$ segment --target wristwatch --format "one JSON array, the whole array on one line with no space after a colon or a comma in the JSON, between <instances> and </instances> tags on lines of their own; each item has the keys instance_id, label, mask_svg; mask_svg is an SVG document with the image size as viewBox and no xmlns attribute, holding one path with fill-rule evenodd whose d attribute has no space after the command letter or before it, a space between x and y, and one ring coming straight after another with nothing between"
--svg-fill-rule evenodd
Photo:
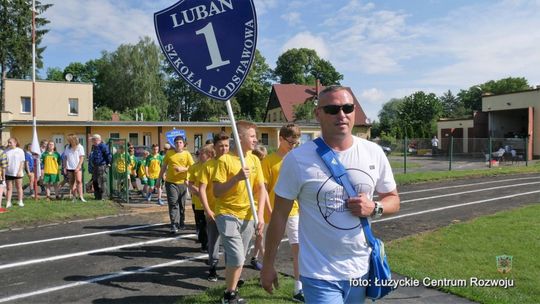
<instances>
[{"instance_id":1,"label":"wristwatch","mask_svg":"<svg viewBox=\"0 0 540 304\"><path fill-rule=\"evenodd\" d=\"M373 219L377 219L381 217L383 213L383 206L381 202L375 201L375 207L371 216Z\"/></svg>"}]
</instances>

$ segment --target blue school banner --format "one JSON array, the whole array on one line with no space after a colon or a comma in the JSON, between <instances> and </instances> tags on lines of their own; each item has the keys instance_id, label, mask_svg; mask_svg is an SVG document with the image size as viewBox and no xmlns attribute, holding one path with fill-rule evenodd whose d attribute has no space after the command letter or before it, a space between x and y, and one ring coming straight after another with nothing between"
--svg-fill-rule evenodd
<instances>
[{"instance_id":1,"label":"blue school banner","mask_svg":"<svg viewBox=\"0 0 540 304\"><path fill-rule=\"evenodd\" d=\"M177 129L173 129L173 130L166 132L166 135L167 141L171 146L173 148L175 147L174 140L177 136L182 136L184 140L184 144L186 140L185 135L185 131L183 130Z\"/></svg>"},{"instance_id":2,"label":"blue school banner","mask_svg":"<svg viewBox=\"0 0 540 304\"><path fill-rule=\"evenodd\" d=\"M192 87L203 94L211 98L224 101L229 100L238 90L247 76L255 54L257 37L257 25L255 8L252 0L181 0L175 4L154 14L154 24L159 44L169 62L179 75Z\"/></svg>"}]
</instances>

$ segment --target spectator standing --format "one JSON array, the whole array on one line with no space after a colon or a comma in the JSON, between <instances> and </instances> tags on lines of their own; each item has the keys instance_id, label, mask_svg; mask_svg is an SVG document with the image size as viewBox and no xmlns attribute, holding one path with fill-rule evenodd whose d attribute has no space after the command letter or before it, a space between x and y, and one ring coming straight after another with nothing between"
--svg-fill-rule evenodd
<instances>
[{"instance_id":1,"label":"spectator standing","mask_svg":"<svg viewBox=\"0 0 540 304\"><path fill-rule=\"evenodd\" d=\"M52 185L55 189L55 193L56 199L60 199L59 186L60 178L59 169L62 162L61 156L56 150L55 144L53 141L49 141L47 145L47 150L41 154L41 162L44 166L42 176L43 183L45 186L46 195L46 199L50 201L51 197L50 189Z\"/></svg>"},{"instance_id":2,"label":"spectator standing","mask_svg":"<svg viewBox=\"0 0 540 304\"><path fill-rule=\"evenodd\" d=\"M11 199L13 192L13 186L17 187L18 200L18 204L20 207L24 207L23 198L22 179L24 175L25 158L25 154L23 150L19 146L18 140L15 138L9 138L8 141L7 148L5 152L7 156L8 165L5 172L7 186L6 201L7 199L6 208L12 207Z\"/></svg>"},{"instance_id":3,"label":"spectator standing","mask_svg":"<svg viewBox=\"0 0 540 304\"><path fill-rule=\"evenodd\" d=\"M366 280L369 267L370 248L367 243L359 217L378 217L384 214L391 214L399 211L399 198L390 165L387 158L378 145L352 135L355 118L355 103L349 89L341 86L328 86L319 95L319 103L314 113L321 126L321 137L347 170L348 178L359 194L355 197L348 197L342 186L338 184L330 174L329 170L317 151L317 143L308 142L288 153L283 161L275 190L275 203L265 245L265 253L261 275L261 284L269 293L277 283L277 274L274 268L274 262L279 244L295 199L299 201L299 269L306 303L364 303L366 287L351 286L350 279ZM379 202L373 202L374 190L378 193Z\"/></svg>"},{"instance_id":4,"label":"spectator standing","mask_svg":"<svg viewBox=\"0 0 540 304\"><path fill-rule=\"evenodd\" d=\"M64 168L65 173L68 177L69 182L71 191L73 194L73 202L77 201L77 194L82 202L86 202L83 196L82 171L82 167L84 163L85 152L83 146L79 142L79 140L77 136L73 134L69 134L67 137L68 145L67 149L63 152L65 153Z\"/></svg>"},{"instance_id":5,"label":"spectator standing","mask_svg":"<svg viewBox=\"0 0 540 304\"><path fill-rule=\"evenodd\" d=\"M170 233L175 234L180 230L185 229L185 205L187 190L187 172L190 166L194 164L193 158L189 152L184 150L185 144L184 138L181 135L174 138L174 149L170 149L166 152L160 172L159 178L155 186L160 188L160 184L166 173L165 182L165 186L169 210L169 214L171 225Z\"/></svg>"},{"instance_id":6,"label":"spectator standing","mask_svg":"<svg viewBox=\"0 0 540 304\"><path fill-rule=\"evenodd\" d=\"M436 135L435 134L431 140L432 150L432 155L437 155L438 153L439 141Z\"/></svg>"},{"instance_id":7,"label":"spectator standing","mask_svg":"<svg viewBox=\"0 0 540 304\"><path fill-rule=\"evenodd\" d=\"M103 200L108 194L108 170L111 164L112 160L112 156L110 152L109 148L102 140L100 134L94 134L91 139L92 141L92 149L90 153L89 162L89 170L92 174L92 180L94 191L94 195L96 200Z\"/></svg>"},{"instance_id":8,"label":"spectator standing","mask_svg":"<svg viewBox=\"0 0 540 304\"><path fill-rule=\"evenodd\" d=\"M3 147L0 147L0 210L2 207L2 201L3 195L6 189L6 179L5 174L8 164L7 156L5 152L4 151Z\"/></svg>"},{"instance_id":9,"label":"spectator standing","mask_svg":"<svg viewBox=\"0 0 540 304\"><path fill-rule=\"evenodd\" d=\"M31 144L29 143L24 146L25 160L25 171L28 177L29 183L28 185L23 186L23 191L27 188L29 188L29 195L33 197L34 189L34 180L35 176L34 171L34 167L35 165L33 156L31 152Z\"/></svg>"}]
</instances>

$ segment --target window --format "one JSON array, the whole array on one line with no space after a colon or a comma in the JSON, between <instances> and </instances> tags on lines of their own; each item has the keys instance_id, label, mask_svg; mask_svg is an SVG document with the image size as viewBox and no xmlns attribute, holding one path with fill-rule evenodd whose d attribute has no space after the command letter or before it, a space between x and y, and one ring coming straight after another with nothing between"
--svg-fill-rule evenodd
<instances>
[{"instance_id":1,"label":"window","mask_svg":"<svg viewBox=\"0 0 540 304\"><path fill-rule=\"evenodd\" d=\"M199 150L202 146L202 134L195 134L194 137L194 146L195 152Z\"/></svg>"},{"instance_id":2,"label":"window","mask_svg":"<svg viewBox=\"0 0 540 304\"><path fill-rule=\"evenodd\" d=\"M268 133L262 133L261 136L261 141L263 145L268 146L269 144L269 138Z\"/></svg>"},{"instance_id":3,"label":"window","mask_svg":"<svg viewBox=\"0 0 540 304\"><path fill-rule=\"evenodd\" d=\"M110 133L110 138L113 139L120 139L120 137L119 133Z\"/></svg>"},{"instance_id":4,"label":"window","mask_svg":"<svg viewBox=\"0 0 540 304\"><path fill-rule=\"evenodd\" d=\"M21 113L31 113L31 98L29 97L21 97Z\"/></svg>"},{"instance_id":5,"label":"window","mask_svg":"<svg viewBox=\"0 0 540 304\"><path fill-rule=\"evenodd\" d=\"M273 120L274 122L277 121L277 116L275 111L273 114Z\"/></svg>"},{"instance_id":6,"label":"window","mask_svg":"<svg viewBox=\"0 0 540 304\"><path fill-rule=\"evenodd\" d=\"M129 133L129 143L134 146L137 146L138 144L138 133Z\"/></svg>"},{"instance_id":7,"label":"window","mask_svg":"<svg viewBox=\"0 0 540 304\"><path fill-rule=\"evenodd\" d=\"M152 144L151 137L151 133L144 133L143 136L143 146L150 147Z\"/></svg>"},{"instance_id":8,"label":"window","mask_svg":"<svg viewBox=\"0 0 540 304\"><path fill-rule=\"evenodd\" d=\"M69 101L69 115L77 115L79 114L78 103L78 99L74 98L70 98Z\"/></svg>"}]
</instances>

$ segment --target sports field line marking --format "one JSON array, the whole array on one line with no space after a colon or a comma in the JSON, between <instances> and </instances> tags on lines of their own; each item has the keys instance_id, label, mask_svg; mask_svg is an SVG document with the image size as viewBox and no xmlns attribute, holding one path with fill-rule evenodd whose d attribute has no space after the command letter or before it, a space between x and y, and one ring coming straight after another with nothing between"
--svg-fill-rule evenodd
<instances>
[{"instance_id":1,"label":"sports field line marking","mask_svg":"<svg viewBox=\"0 0 540 304\"><path fill-rule=\"evenodd\" d=\"M493 181L481 182L479 183L467 184L450 186L440 187L425 189L416 190L400 192L398 193L401 195L414 193L427 192L438 190L442 190L456 188L470 187L472 186L489 184L496 183L523 180L536 179L540 179L540 177L526 177L524 178L508 179Z\"/></svg>"},{"instance_id":2,"label":"sports field line marking","mask_svg":"<svg viewBox=\"0 0 540 304\"><path fill-rule=\"evenodd\" d=\"M466 191L453 193L439 195L427 197L418 198L414 199L406 200L401 201L401 204L406 203L426 200L444 197L453 196L457 195L464 194L479 192L493 190L497 190L502 188L506 188L529 185L540 184L540 182L533 182L529 183L525 183L501 186L488 188L478 189Z\"/></svg>"},{"instance_id":3,"label":"sports field line marking","mask_svg":"<svg viewBox=\"0 0 540 304\"><path fill-rule=\"evenodd\" d=\"M389 221L405 217L413 216L428 213L454 208L477 204L494 201L504 199L512 198L520 196L532 194L536 193L540 193L540 190L536 191L533 191L522 193L511 195L503 196L482 200L465 203L437 208L416 212L401 215L393 216L372 221L373 223L380 222Z\"/></svg>"},{"instance_id":4,"label":"sports field line marking","mask_svg":"<svg viewBox=\"0 0 540 304\"><path fill-rule=\"evenodd\" d=\"M53 292L61 290L85 285L99 282L117 278L134 274L142 273L159 268L172 266L189 262L200 259L208 258L208 254L203 254L197 256L176 261L173 261L155 265L146 267L136 270L130 271L126 271L118 272L107 275L96 277L92 279L86 280L58 286L43 289L11 296L0 298L0 303L18 300L34 296ZM288 241L288 238L285 238L280 241L283 242Z\"/></svg>"},{"instance_id":5,"label":"sports field line marking","mask_svg":"<svg viewBox=\"0 0 540 304\"><path fill-rule=\"evenodd\" d=\"M162 238L148 241L133 243L128 244L85 251L62 255L53 256L45 258L40 259L36 259L19 262L8 264L0 265L0 270L41 263L54 261L97 253L112 251L125 248L136 247L163 242L165 242L187 238L194 237L197 235L195 234L188 234L176 237Z\"/></svg>"},{"instance_id":6,"label":"sports field line marking","mask_svg":"<svg viewBox=\"0 0 540 304\"><path fill-rule=\"evenodd\" d=\"M141 229L159 226L166 225L166 223L156 223L158 224L153 224L137 226L120 229L114 230L102 231L91 233L77 235L73 235L61 237L31 241L2 245L0 245L0 249L21 246L49 242L63 240L94 236L98 235L115 233L120 232Z\"/></svg>"}]
</instances>

